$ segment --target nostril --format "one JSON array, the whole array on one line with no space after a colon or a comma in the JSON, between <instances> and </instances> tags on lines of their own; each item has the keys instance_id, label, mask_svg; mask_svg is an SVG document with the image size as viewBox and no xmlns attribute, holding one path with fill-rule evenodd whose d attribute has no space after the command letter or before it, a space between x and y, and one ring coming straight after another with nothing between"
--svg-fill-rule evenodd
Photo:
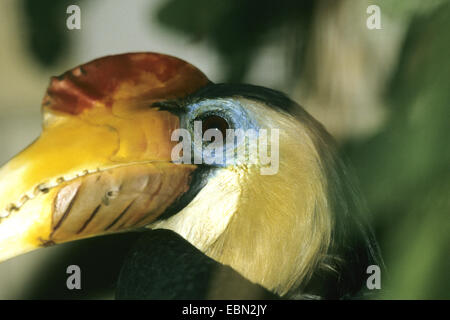
<instances>
[{"instance_id":1,"label":"nostril","mask_svg":"<svg viewBox=\"0 0 450 320\"><path fill-rule=\"evenodd\" d=\"M110 190L106 192L102 200L102 203L107 206L110 204L110 200L112 200L118 197L119 193L119 190Z\"/></svg>"},{"instance_id":2,"label":"nostril","mask_svg":"<svg viewBox=\"0 0 450 320\"><path fill-rule=\"evenodd\" d=\"M111 190L106 193L106 197L111 198L109 199L113 199L117 197L119 193L119 191L117 190Z\"/></svg>"}]
</instances>

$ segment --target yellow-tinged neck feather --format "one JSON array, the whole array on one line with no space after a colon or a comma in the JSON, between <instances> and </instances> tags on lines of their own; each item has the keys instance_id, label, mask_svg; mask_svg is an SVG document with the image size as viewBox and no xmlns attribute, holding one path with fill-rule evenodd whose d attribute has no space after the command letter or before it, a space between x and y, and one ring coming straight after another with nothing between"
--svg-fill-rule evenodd
<instances>
[{"instance_id":1,"label":"yellow-tinged neck feather","mask_svg":"<svg viewBox=\"0 0 450 320\"><path fill-rule=\"evenodd\" d=\"M279 170L276 175L260 175L259 167L251 167L246 170L236 168L241 188L236 210L229 222L226 229L204 253L218 261L231 266L249 279L281 295L285 294L290 290L309 278L330 244L332 221L326 193L326 180L321 170L319 156L306 128L302 127L296 120L287 116L276 114L265 118L278 119L276 124L270 124L274 127L280 125L280 159Z\"/></svg>"}]
</instances>

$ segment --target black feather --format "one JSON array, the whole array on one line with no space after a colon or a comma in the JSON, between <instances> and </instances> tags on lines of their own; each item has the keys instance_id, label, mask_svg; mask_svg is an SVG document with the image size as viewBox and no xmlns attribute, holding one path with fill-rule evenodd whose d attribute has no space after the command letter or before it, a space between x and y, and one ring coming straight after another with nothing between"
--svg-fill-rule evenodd
<instances>
[{"instance_id":1,"label":"black feather","mask_svg":"<svg viewBox=\"0 0 450 320\"><path fill-rule=\"evenodd\" d=\"M211 259L193 246L179 235L169 230L153 230L145 233L132 248L120 272L116 293L116 299L275 299L280 298L262 287L247 280L234 270Z\"/></svg>"}]
</instances>

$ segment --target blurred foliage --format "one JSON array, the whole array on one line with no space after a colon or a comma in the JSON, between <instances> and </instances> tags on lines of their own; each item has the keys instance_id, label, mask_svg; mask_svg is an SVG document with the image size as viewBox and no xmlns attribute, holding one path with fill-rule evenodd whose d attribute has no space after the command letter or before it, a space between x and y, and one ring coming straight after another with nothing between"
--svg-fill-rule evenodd
<instances>
[{"instance_id":1,"label":"blurred foliage","mask_svg":"<svg viewBox=\"0 0 450 320\"><path fill-rule=\"evenodd\" d=\"M450 118L448 82L450 84L450 3L447 2L430 13L416 16L412 21L399 59L399 63L388 88L387 99L391 115L382 132L367 141L349 146L347 151L356 166L360 180L376 220L377 228L390 272L389 280L390 286L384 298L422 299L427 298L450 298L450 283L448 278L450 243L450 150L448 142Z\"/></svg>"},{"instance_id":2,"label":"blurred foliage","mask_svg":"<svg viewBox=\"0 0 450 320\"><path fill-rule=\"evenodd\" d=\"M45 67L50 67L55 65L62 57L70 52L70 43L67 33L70 32L66 27L66 8L72 4L79 4L80 0L76 1L70 0L42 0L38 1L28 0L22 0L20 4L23 8L26 35L26 44L34 59L41 65Z\"/></svg>"},{"instance_id":3,"label":"blurred foliage","mask_svg":"<svg viewBox=\"0 0 450 320\"><path fill-rule=\"evenodd\" d=\"M410 18L418 13L422 14L426 14L431 12L437 8L440 5L449 0L429 0L425 1L421 0L405 0L401 1L395 0L378 0L374 2L382 8L383 12L388 14L395 18Z\"/></svg>"},{"instance_id":4,"label":"blurred foliage","mask_svg":"<svg viewBox=\"0 0 450 320\"><path fill-rule=\"evenodd\" d=\"M189 1L181 0L169 0L159 11L157 17L163 25L189 37L194 40L202 40L207 42L210 47L218 52L223 61L223 65L226 66L225 75L226 82L236 83L241 82L251 66L259 50L266 44L277 39L283 31L283 27L289 26L291 31L296 29L296 37L292 39L304 42L304 38L308 35L307 31L312 18L316 2L312 1L284 0L277 1L267 0L250 0L246 1L238 0L193 0Z\"/></svg>"}]
</instances>

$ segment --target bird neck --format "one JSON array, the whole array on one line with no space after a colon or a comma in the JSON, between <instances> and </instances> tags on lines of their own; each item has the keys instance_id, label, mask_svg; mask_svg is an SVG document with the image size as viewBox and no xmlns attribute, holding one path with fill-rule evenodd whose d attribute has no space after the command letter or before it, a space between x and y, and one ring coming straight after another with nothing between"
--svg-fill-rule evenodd
<instances>
[{"instance_id":1,"label":"bird neck","mask_svg":"<svg viewBox=\"0 0 450 320\"><path fill-rule=\"evenodd\" d=\"M286 123L280 135L280 161L279 170L276 175L261 175L258 167L249 167L238 175L238 195L235 209L225 229L215 241L204 250L207 255L216 260L232 267L250 280L283 296L309 279L313 271L326 254L330 241L333 221L327 199L326 181L315 145L310 136L296 123Z\"/></svg>"}]
</instances>

